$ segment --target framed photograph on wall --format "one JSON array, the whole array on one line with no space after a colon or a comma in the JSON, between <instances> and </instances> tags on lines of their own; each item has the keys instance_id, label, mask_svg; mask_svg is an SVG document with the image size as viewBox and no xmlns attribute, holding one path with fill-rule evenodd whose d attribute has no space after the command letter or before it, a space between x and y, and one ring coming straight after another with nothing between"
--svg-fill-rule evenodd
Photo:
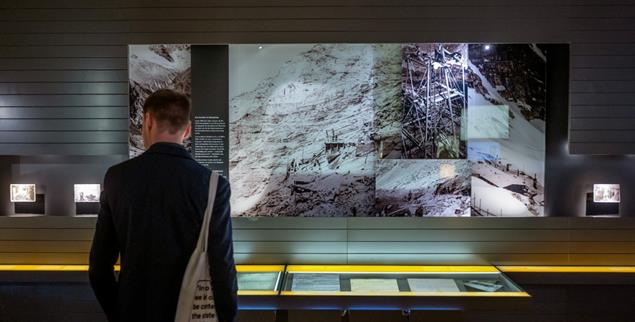
<instances>
[{"instance_id":1,"label":"framed photograph on wall","mask_svg":"<svg viewBox=\"0 0 635 322\"><path fill-rule=\"evenodd\" d=\"M10 184L10 202L36 202L36 184Z\"/></svg>"},{"instance_id":2,"label":"framed photograph on wall","mask_svg":"<svg viewBox=\"0 0 635 322\"><path fill-rule=\"evenodd\" d=\"M95 203L99 201L101 190L100 184L74 184L74 200L76 203L83 202L90 202Z\"/></svg>"},{"instance_id":3,"label":"framed photograph on wall","mask_svg":"<svg viewBox=\"0 0 635 322\"><path fill-rule=\"evenodd\" d=\"M620 203L620 184L593 184L593 201L597 203Z\"/></svg>"}]
</instances>

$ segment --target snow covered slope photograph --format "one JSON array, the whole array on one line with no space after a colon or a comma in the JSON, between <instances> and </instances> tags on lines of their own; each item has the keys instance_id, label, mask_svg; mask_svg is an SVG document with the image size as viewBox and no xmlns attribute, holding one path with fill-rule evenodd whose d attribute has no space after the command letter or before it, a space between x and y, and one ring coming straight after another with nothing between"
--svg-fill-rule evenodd
<instances>
[{"instance_id":1,"label":"snow covered slope photograph","mask_svg":"<svg viewBox=\"0 0 635 322\"><path fill-rule=\"evenodd\" d=\"M129 154L131 158L141 154L145 150L141 133L143 117L143 104L146 98L153 92L159 89L168 88L182 92L191 97L191 56L190 45L158 44L153 45L130 45L128 57L129 73ZM187 141L188 148L192 145Z\"/></svg>"},{"instance_id":2,"label":"snow covered slope photograph","mask_svg":"<svg viewBox=\"0 0 635 322\"><path fill-rule=\"evenodd\" d=\"M427 44L409 44L403 45L402 54L402 83L403 95L402 140L403 150L402 157L408 159L466 159L466 113L468 102L465 91L465 86L468 50L467 44Z\"/></svg>"},{"instance_id":3,"label":"snow covered slope photograph","mask_svg":"<svg viewBox=\"0 0 635 322\"><path fill-rule=\"evenodd\" d=\"M468 160L406 160L383 159L376 166L376 215L391 217L463 217L470 216L470 178L471 170Z\"/></svg>"},{"instance_id":4,"label":"snow covered slope photograph","mask_svg":"<svg viewBox=\"0 0 635 322\"><path fill-rule=\"evenodd\" d=\"M469 70L468 97L470 113L481 117L469 117L468 146L468 157L472 164L472 216L544 216L545 129L546 121L546 53L536 44L469 44Z\"/></svg>"},{"instance_id":5,"label":"snow covered slope photograph","mask_svg":"<svg viewBox=\"0 0 635 322\"><path fill-rule=\"evenodd\" d=\"M395 67L385 61L393 59L398 64L399 57L381 57L399 54L393 48L378 45L356 44L296 44L292 45L231 45L229 50L230 66L230 178L232 186L232 215L237 216L368 216L374 207L375 174L374 167L377 157L377 136L374 125L375 97L381 97L381 103L389 107L395 104L392 100L396 84L386 79Z\"/></svg>"}]
</instances>

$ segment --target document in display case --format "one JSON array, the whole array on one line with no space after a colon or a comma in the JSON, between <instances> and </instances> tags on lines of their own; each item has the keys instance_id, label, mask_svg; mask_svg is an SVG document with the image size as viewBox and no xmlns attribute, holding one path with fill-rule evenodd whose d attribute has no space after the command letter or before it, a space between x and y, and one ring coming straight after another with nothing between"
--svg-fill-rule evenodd
<instances>
[{"instance_id":1,"label":"document in display case","mask_svg":"<svg viewBox=\"0 0 635 322\"><path fill-rule=\"evenodd\" d=\"M362 278L358 279L350 279L351 291L354 292L399 292L399 288L398 284L397 279L390 279L368 278Z\"/></svg>"},{"instance_id":2,"label":"document in display case","mask_svg":"<svg viewBox=\"0 0 635 322\"><path fill-rule=\"evenodd\" d=\"M454 279L444 278L408 278L407 280L411 291L416 292L460 292L460 291Z\"/></svg>"},{"instance_id":3,"label":"document in display case","mask_svg":"<svg viewBox=\"0 0 635 322\"><path fill-rule=\"evenodd\" d=\"M238 293L240 295L277 295L279 291L281 280L285 267L284 265L237 265Z\"/></svg>"},{"instance_id":4,"label":"document in display case","mask_svg":"<svg viewBox=\"0 0 635 322\"><path fill-rule=\"evenodd\" d=\"M307 273L303 274L298 274L293 277L291 289L294 291L320 291L333 292L340 291L340 278L339 274L332 274Z\"/></svg>"}]
</instances>

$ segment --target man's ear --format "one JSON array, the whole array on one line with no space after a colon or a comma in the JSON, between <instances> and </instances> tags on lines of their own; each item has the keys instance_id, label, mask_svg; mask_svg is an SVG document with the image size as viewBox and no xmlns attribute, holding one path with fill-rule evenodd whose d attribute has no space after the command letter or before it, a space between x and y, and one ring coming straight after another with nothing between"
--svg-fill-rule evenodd
<instances>
[{"instance_id":1,"label":"man's ear","mask_svg":"<svg viewBox=\"0 0 635 322\"><path fill-rule=\"evenodd\" d=\"M153 126L154 125L153 123L154 121L150 113L149 112L145 112L147 113L144 113L144 118L143 122L147 127L149 131Z\"/></svg>"},{"instance_id":2,"label":"man's ear","mask_svg":"<svg viewBox=\"0 0 635 322\"><path fill-rule=\"evenodd\" d=\"M191 121L188 121L188 123L185 129L183 136L183 141L187 140L190 137L191 133Z\"/></svg>"}]
</instances>

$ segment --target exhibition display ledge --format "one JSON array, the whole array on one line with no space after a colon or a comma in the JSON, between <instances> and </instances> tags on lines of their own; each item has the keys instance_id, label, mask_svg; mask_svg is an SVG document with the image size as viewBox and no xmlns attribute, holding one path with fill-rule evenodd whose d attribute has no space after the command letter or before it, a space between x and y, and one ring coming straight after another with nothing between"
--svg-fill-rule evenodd
<instances>
[{"instance_id":1,"label":"exhibition display ledge","mask_svg":"<svg viewBox=\"0 0 635 322\"><path fill-rule=\"evenodd\" d=\"M463 310L504 307L509 308L522 308L530 303L531 295L523 290L518 284L616 284L635 283L635 266L432 266L358 265L237 265L240 304L241 310L258 311L303 310L323 310L338 311L375 308L406 311L439 308ZM0 281L5 282L87 282L88 265L0 265Z\"/></svg>"},{"instance_id":2,"label":"exhibition display ledge","mask_svg":"<svg viewBox=\"0 0 635 322\"><path fill-rule=\"evenodd\" d=\"M250 310L344 310L373 307L390 308L396 310L420 309L424 307L449 307L460 310L476 307L505 305L506 307L526 304L530 296L493 266L365 266L341 265L237 265L240 305L241 309ZM67 281L87 278L88 265L0 265L0 273L5 281L24 281L28 280Z\"/></svg>"},{"instance_id":3,"label":"exhibition display ledge","mask_svg":"<svg viewBox=\"0 0 635 322\"><path fill-rule=\"evenodd\" d=\"M402 270L414 270L424 271L432 268L446 268L450 272L458 270L464 272L485 267L489 270L494 268L503 273L617 273L624 273L635 274L635 266L383 266L379 265L369 266L352 266L332 265L328 266L316 265L289 265L288 267L305 270L315 268L316 271L337 270L345 267L347 271L354 270L361 271L359 270L372 269L378 271L387 271L396 268ZM47 265L0 265L0 271L4 272L11 271L56 271L60 272L67 271L88 271L88 265ZM285 272L287 267L284 265L237 265L237 272ZM115 271L120 270L119 265L115 265Z\"/></svg>"}]
</instances>

